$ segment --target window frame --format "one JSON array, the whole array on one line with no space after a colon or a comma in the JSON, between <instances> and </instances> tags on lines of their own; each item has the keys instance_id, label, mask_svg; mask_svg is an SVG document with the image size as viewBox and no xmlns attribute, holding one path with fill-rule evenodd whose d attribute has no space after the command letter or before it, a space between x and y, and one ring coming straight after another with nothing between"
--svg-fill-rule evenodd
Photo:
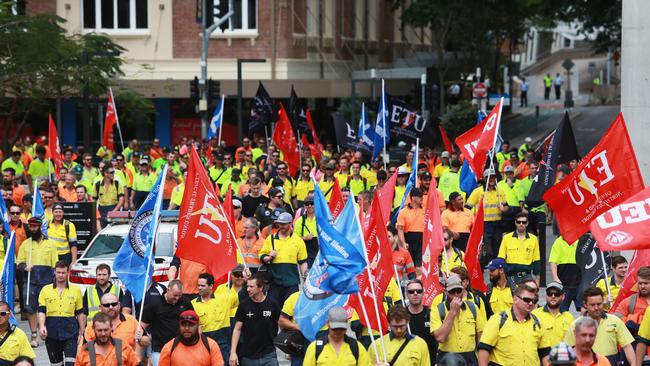
<instances>
[{"instance_id":1,"label":"window frame","mask_svg":"<svg viewBox=\"0 0 650 366\"><path fill-rule=\"evenodd\" d=\"M249 16L248 5L248 0L241 0L242 5L241 18L242 29L233 29L233 18L228 20L229 28L222 31L219 27L209 36L212 38L250 38L259 36L259 0L255 0L255 28L249 28L248 25ZM215 4L218 1L229 1L227 0L215 0ZM247 28L243 28L245 24Z\"/></svg>"},{"instance_id":2,"label":"window frame","mask_svg":"<svg viewBox=\"0 0 650 366\"><path fill-rule=\"evenodd\" d=\"M146 36L150 35L149 25L150 25L149 9L150 3L149 1L145 1L147 14L147 24L146 28L136 28L137 21L136 8L136 0L129 0L129 28L118 28L118 4L119 0L111 0L113 4L113 28L106 28L102 27L102 19L101 4L102 0L91 0L95 2L95 12L94 16L95 20L95 27L86 27L84 20L85 16L84 1L82 0L81 2L81 13L80 11L82 30L85 33L99 32L117 36Z\"/></svg>"}]
</instances>

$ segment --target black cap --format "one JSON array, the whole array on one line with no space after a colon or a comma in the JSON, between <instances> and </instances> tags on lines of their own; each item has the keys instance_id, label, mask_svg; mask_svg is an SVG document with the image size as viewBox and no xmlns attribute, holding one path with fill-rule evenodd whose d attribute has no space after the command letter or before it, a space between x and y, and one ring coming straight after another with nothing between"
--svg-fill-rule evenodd
<instances>
[{"instance_id":1,"label":"black cap","mask_svg":"<svg viewBox=\"0 0 650 366\"><path fill-rule=\"evenodd\" d=\"M429 171L425 171L420 174L420 178L421 180L430 179L428 180L432 179L432 176L430 172Z\"/></svg>"},{"instance_id":2,"label":"black cap","mask_svg":"<svg viewBox=\"0 0 650 366\"><path fill-rule=\"evenodd\" d=\"M462 195L458 192L452 192L451 194L450 192L449 198L449 202L453 201L454 200L458 197Z\"/></svg>"},{"instance_id":3,"label":"black cap","mask_svg":"<svg viewBox=\"0 0 650 366\"><path fill-rule=\"evenodd\" d=\"M413 188L410 192L410 197L423 197L423 193L422 189L418 188Z\"/></svg>"},{"instance_id":4,"label":"black cap","mask_svg":"<svg viewBox=\"0 0 650 366\"><path fill-rule=\"evenodd\" d=\"M64 210L64 206L60 203L55 203L52 208L53 211L58 209L63 210Z\"/></svg>"}]
</instances>

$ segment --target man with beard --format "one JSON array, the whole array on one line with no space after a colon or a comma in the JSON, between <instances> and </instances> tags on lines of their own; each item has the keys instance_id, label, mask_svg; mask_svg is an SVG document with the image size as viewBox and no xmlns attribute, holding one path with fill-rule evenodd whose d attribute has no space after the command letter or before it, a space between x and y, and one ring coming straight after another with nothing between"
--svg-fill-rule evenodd
<instances>
[{"instance_id":1,"label":"man with beard","mask_svg":"<svg viewBox=\"0 0 650 366\"><path fill-rule=\"evenodd\" d=\"M531 313L537 316L541 323L543 328L549 333L550 342L554 345L561 342L563 340L567 330L574 319L572 315L569 311L562 311L561 306L564 300L564 293L562 284L555 282L551 282L547 284L546 291L546 298L547 304L543 307L539 307Z\"/></svg>"},{"instance_id":2,"label":"man with beard","mask_svg":"<svg viewBox=\"0 0 650 366\"><path fill-rule=\"evenodd\" d=\"M102 313L98 313L93 317L92 326L92 330L97 337L83 346L74 364L76 366L88 366L101 365L110 366L114 365L133 366L138 365L138 361L132 348L128 345L126 341L111 336L112 329L110 317L106 314ZM116 361L120 358L121 362Z\"/></svg>"},{"instance_id":3,"label":"man with beard","mask_svg":"<svg viewBox=\"0 0 650 366\"><path fill-rule=\"evenodd\" d=\"M199 317L194 310L187 310L180 314L179 321L179 329L178 336L166 343L161 352L159 366L184 365L182 364L197 366L224 366L224 361L217 342L205 335L199 333Z\"/></svg>"},{"instance_id":4,"label":"man with beard","mask_svg":"<svg viewBox=\"0 0 650 366\"><path fill-rule=\"evenodd\" d=\"M438 344L430 329L430 308L423 306L423 293L424 291L422 282L417 279L408 282L406 289L406 296L408 300L408 305L407 309L410 315L409 326L412 334L421 337L427 344L432 365L436 363L436 357L438 348Z\"/></svg>"},{"instance_id":5,"label":"man with beard","mask_svg":"<svg viewBox=\"0 0 650 366\"><path fill-rule=\"evenodd\" d=\"M535 281L539 285L541 268L539 244L536 236L527 232L528 218L526 214L520 212L515 217L516 230L503 236L497 257L504 259L506 264L506 271L509 281L516 285L525 280L533 277Z\"/></svg>"},{"instance_id":6,"label":"man with beard","mask_svg":"<svg viewBox=\"0 0 650 366\"><path fill-rule=\"evenodd\" d=\"M34 348L38 346L37 335L37 322L36 315L38 308L38 297L41 290L44 286L53 282L54 268L58 260L56 244L44 237L41 231L42 219L37 217L31 217L28 222L28 238L21 244L16 261L18 268L26 273L24 277L25 281L23 285L24 292L23 296L25 304L23 309L27 314L29 324L31 331L31 344Z\"/></svg>"},{"instance_id":7,"label":"man with beard","mask_svg":"<svg viewBox=\"0 0 650 366\"><path fill-rule=\"evenodd\" d=\"M258 273L256 275L247 280L247 290L249 298L242 301L239 306L235 318L236 322L233 331L231 343L231 351L229 361L230 366L266 365L271 366L278 365L277 357L273 341L278 332L278 322L281 311L280 306L264 294L264 280Z\"/></svg>"},{"instance_id":8,"label":"man with beard","mask_svg":"<svg viewBox=\"0 0 650 366\"><path fill-rule=\"evenodd\" d=\"M494 314L498 314L511 308L513 303L513 290L505 274L505 261L500 258L495 258L489 262L488 267L490 284L486 293L486 301L489 305L486 310L488 319Z\"/></svg>"},{"instance_id":9,"label":"man with beard","mask_svg":"<svg viewBox=\"0 0 650 366\"><path fill-rule=\"evenodd\" d=\"M120 308L124 307L127 314L131 314L132 310L132 306L130 297L126 298L120 286L119 285L115 285L110 281L111 275L111 267L104 263L100 263L96 268L96 284L86 289L83 300L84 308L84 312L87 316L89 321L93 318L96 313L102 310L100 306L103 295L107 293L111 293L118 298L121 305Z\"/></svg>"},{"instance_id":10,"label":"man with beard","mask_svg":"<svg viewBox=\"0 0 650 366\"><path fill-rule=\"evenodd\" d=\"M93 321L95 315L100 312L108 316L110 321L110 325L112 330L112 337L120 339L132 348L137 351L139 350L138 346L142 343L149 343L150 336L142 336L137 345L135 340L136 332L139 328L138 321L130 315L121 312L121 306L116 295L110 292L104 294L101 298L101 304L99 312L95 312L91 320L84 331L84 338L87 340L92 340L96 338Z\"/></svg>"}]
</instances>

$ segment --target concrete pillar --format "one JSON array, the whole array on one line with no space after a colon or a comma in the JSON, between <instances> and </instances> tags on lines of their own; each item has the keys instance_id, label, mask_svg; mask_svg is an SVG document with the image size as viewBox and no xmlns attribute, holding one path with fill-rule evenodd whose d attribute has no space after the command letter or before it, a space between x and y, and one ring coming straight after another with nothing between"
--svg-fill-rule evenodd
<instances>
[{"instance_id":1,"label":"concrete pillar","mask_svg":"<svg viewBox=\"0 0 650 366\"><path fill-rule=\"evenodd\" d=\"M621 75L621 108L625 118L629 132L644 180L647 185L650 181L650 144L646 143L650 140L650 91L650 66L647 61L650 57L650 49L647 45L647 40L650 33L650 25L647 21L647 16L650 12L650 2L646 0L623 0L622 11L622 40Z\"/></svg>"},{"instance_id":2,"label":"concrete pillar","mask_svg":"<svg viewBox=\"0 0 650 366\"><path fill-rule=\"evenodd\" d=\"M170 146L171 142L172 115L171 110L171 99L167 98L162 98L158 99L154 99L154 103L156 111L155 124L155 137L159 138L161 146Z\"/></svg>"}]
</instances>

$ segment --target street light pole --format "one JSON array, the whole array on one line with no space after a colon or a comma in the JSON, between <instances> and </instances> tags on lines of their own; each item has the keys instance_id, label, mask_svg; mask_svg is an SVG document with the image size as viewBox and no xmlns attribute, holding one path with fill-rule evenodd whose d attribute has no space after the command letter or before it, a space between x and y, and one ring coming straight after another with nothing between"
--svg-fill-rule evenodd
<instances>
[{"instance_id":1,"label":"street light pole","mask_svg":"<svg viewBox=\"0 0 650 366\"><path fill-rule=\"evenodd\" d=\"M243 139L244 134L243 125L243 115L242 111L243 107L242 88L243 90L242 73L242 63L265 63L267 59L237 59L237 112L238 134L238 143L241 144Z\"/></svg>"},{"instance_id":2,"label":"street light pole","mask_svg":"<svg viewBox=\"0 0 650 366\"><path fill-rule=\"evenodd\" d=\"M91 136L90 113L90 98L89 81L87 76L84 76L84 82L82 92L82 98L84 103L82 111L83 126L83 142L87 151L91 151ZM82 59L82 66L88 66L91 56L108 57L120 56L118 52L93 52L83 51L81 55Z\"/></svg>"}]
</instances>

